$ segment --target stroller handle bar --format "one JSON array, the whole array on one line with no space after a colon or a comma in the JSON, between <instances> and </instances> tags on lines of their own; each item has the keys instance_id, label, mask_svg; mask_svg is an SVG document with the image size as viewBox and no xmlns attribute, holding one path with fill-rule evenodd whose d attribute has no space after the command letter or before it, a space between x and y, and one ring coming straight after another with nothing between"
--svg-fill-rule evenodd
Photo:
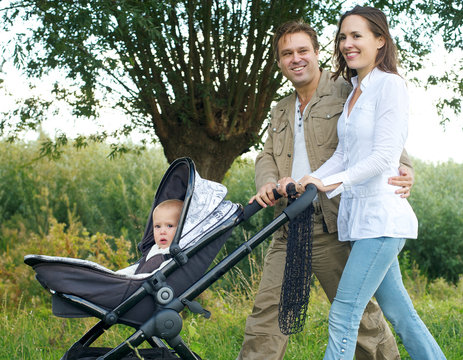
<instances>
[{"instance_id":1,"label":"stroller handle bar","mask_svg":"<svg viewBox=\"0 0 463 360\"><path fill-rule=\"evenodd\" d=\"M291 220L307 207L308 207L315 197L317 192L316 187L312 184L308 184L306 187L306 191L289 207L284 211L290 220ZM247 220L257 212L263 208L255 199L252 203L244 207L243 218L244 222ZM296 194L295 188L295 184L291 183L287 185L287 193L292 196ZM282 196L273 188L273 193L275 200L279 200Z\"/></svg>"}]
</instances>

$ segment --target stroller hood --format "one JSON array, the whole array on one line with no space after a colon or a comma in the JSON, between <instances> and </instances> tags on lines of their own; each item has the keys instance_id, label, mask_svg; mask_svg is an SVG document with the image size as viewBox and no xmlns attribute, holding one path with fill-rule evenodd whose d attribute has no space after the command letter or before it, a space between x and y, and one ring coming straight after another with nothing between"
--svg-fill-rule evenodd
<instances>
[{"instance_id":1,"label":"stroller hood","mask_svg":"<svg viewBox=\"0 0 463 360\"><path fill-rule=\"evenodd\" d=\"M152 214L155 207L165 200L172 199L178 199L184 202L176 233L172 243L174 246L178 244L183 249L192 246L200 238L200 234L204 234L209 229L213 228L216 224L222 220L224 215L228 213L233 209L236 209L235 205L228 201L224 201L227 191L226 187L222 184L207 180L200 177L195 168L193 161L188 158L181 158L174 161L166 172L157 190L147 222L143 238L138 247L143 256L148 251L154 243Z\"/></svg>"}]
</instances>

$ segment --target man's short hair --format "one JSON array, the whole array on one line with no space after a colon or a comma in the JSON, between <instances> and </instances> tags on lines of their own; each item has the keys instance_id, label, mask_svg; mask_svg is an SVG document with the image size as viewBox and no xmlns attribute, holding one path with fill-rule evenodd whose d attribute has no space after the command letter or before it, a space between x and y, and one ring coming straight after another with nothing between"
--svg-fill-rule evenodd
<instances>
[{"instance_id":1,"label":"man's short hair","mask_svg":"<svg viewBox=\"0 0 463 360\"><path fill-rule=\"evenodd\" d=\"M311 39L313 47L316 52L319 50L319 44L317 35L314 29L310 25L306 23L301 19L299 20L295 20L289 21L279 26L274 35L273 40L273 44L274 54L277 61L279 61L278 47L278 43L280 39L284 36L288 34L292 34L302 32L306 33Z\"/></svg>"}]
</instances>

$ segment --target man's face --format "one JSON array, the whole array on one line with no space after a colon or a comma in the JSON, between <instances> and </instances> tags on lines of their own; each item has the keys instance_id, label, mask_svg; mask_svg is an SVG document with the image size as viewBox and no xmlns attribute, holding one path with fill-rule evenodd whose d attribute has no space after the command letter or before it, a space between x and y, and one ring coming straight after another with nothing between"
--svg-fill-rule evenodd
<instances>
[{"instance_id":1,"label":"man's face","mask_svg":"<svg viewBox=\"0 0 463 360\"><path fill-rule=\"evenodd\" d=\"M296 89L309 85L311 82L316 80L319 71L318 58L319 53L314 51L312 42L310 36L303 32L296 32L298 33L288 34L279 39L278 46L279 61L277 63L284 76L290 80Z\"/></svg>"}]
</instances>

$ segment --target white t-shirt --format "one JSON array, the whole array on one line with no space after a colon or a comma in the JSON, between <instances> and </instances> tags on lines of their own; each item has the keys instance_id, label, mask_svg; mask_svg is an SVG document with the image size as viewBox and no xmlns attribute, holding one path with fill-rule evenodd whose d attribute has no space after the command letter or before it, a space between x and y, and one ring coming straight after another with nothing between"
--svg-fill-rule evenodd
<instances>
[{"instance_id":1,"label":"white t-shirt","mask_svg":"<svg viewBox=\"0 0 463 360\"><path fill-rule=\"evenodd\" d=\"M294 143L293 160L291 176L296 181L300 179L304 176L311 173L311 170L308 156L305 142L304 129L304 124L303 119L307 109L308 105L307 104L302 114L300 112L300 106L301 104L297 95L296 96L294 128Z\"/></svg>"}]
</instances>

